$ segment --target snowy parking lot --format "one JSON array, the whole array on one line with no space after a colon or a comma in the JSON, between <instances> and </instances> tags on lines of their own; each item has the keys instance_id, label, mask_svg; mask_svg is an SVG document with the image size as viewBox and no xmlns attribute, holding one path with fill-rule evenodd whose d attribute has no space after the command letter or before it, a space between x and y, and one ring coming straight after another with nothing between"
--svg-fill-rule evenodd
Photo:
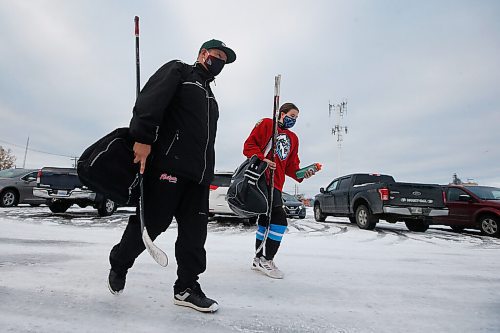
<instances>
[{"instance_id":1,"label":"snowy parking lot","mask_svg":"<svg viewBox=\"0 0 500 333\"><path fill-rule=\"evenodd\" d=\"M173 254L176 231L175 223L155 242L170 255L170 266L162 269L144 252L127 276L127 284L123 295L113 297L106 288L106 279L109 268L107 257L111 246L119 241L131 209L120 208L112 217L99 218L95 210L74 207L64 214L52 214L46 206L0 209L0 325L2 332L174 332L182 331L225 332L499 332L500 291L500 240L484 236L473 230L458 234L445 227L432 227L425 233L409 232L403 224L379 223L374 231L361 230L346 219L329 217L325 223L314 222L311 209L305 219L289 219L289 228L275 261L285 275L284 280L273 280L250 269L253 250L255 227L227 222L210 221L207 248L208 270L199 278L206 295L219 301L220 309L216 314L204 314L172 304L172 286L176 276L176 262Z\"/></svg>"}]
</instances>

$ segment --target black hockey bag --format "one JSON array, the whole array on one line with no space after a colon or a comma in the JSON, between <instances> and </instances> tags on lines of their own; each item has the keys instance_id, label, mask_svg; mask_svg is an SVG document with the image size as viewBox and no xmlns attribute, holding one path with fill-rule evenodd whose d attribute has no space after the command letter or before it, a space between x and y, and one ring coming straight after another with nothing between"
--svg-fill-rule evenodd
<instances>
[{"instance_id":1,"label":"black hockey bag","mask_svg":"<svg viewBox=\"0 0 500 333\"><path fill-rule=\"evenodd\" d=\"M77 172L82 184L86 186L93 191L100 193L119 204L124 205L133 205L138 202L139 194L139 164L133 164L134 156L133 147L134 141L130 135L128 128L118 128L97 141L85 150L77 162Z\"/></svg>"},{"instance_id":2,"label":"black hockey bag","mask_svg":"<svg viewBox=\"0 0 500 333\"><path fill-rule=\"evenodd\" d=\"M232 176L231 183L227 192L227 201L229 206L238 216L247 218L267 213L269 204L268 201L268 186L266 181L265 171L269 165L262 161L255 155L242 163Z\"/></svg>"}]
</instances>

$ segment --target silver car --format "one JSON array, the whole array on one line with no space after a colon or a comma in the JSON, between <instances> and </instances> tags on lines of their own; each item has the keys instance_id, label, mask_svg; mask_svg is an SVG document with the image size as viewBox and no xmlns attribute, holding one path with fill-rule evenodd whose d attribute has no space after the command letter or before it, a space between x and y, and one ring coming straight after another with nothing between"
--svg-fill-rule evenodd
<instances>
[{"instance_id":1,"label":"silver car","mask_svg":"<svg viewBox=\"0 0 500 333\"><path fill-rule=\"evenodd\" d=\"M214 180L210 183L209 206L209 215L212 216L217 215L236 216L236 214L230 209L226 199L227 190L228 190L233 172L227 171L221 171L223 172L216 171L214 176Z\"/></svg>"},{"instance_id":2,"label":"silver car","mask_svg":"<svg viewBox=\"0 0 500 333\"><path fill-rule=\"evenodd\" d=\"M35 206L48 202L47 200L33 196L33 189L36 185L38 169L26 169L16 168L14 169L6 169L0 171L0 207L12 207L21 203L25 203Z\"/></svg>"}]
</instances>

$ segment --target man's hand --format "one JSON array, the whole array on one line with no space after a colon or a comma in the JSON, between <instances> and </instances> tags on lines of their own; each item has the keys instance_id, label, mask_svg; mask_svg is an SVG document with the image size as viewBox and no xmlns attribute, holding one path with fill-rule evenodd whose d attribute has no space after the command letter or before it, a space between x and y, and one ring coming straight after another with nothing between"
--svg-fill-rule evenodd
<instances>
[{"instance_id":1,"label":"man's hand","mask_svg":"<svg viewBox=\"0 0 500 333\"><path fill-rule=\"evenodd\" d=\"M275 170L276 168L276 163L266 158L262 160L267 163L268 163L268 167L272 170Z\"/></svg>"},{"instance_id":2,"label":"man's hand","mask_svg":"<svg viewBox=\"0 0 500 333\"><path fill-rule=\"evenodd\" d=\"M136 142L133 147L134 155L134 163L139 163L140 161L140 173L143 174L145 170L146 162L146 160L149 155L151 151L151 145L139 143L140 142Z\"/></svg>"}]
</instances>

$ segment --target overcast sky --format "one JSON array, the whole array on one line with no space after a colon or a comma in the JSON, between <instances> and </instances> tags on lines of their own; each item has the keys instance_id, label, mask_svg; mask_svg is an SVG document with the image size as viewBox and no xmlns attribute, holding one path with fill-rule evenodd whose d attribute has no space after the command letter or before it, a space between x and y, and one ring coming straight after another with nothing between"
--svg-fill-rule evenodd
<instances>
[{"instance_id":1,"label":"overcast sky","mask_svg":"<svg viewBox=\"0 0 500 333\"><path fill-rule=\"evenodd\" d=\"M293 129L300 138L299 155L303 165L321 161L324 170L298 186L299 191L312 196L337 176L357 172L373 172L390 174L400 181L446 184L455 172L463 180L471 179L483 185L500 185L500 2L494 1L233 1L88 1L39 1L0 0L0 145L13 151L19 167L23 165L26 140L30 138L26 167L71 166L72 158L45 154L36 151L78 157L86 147L115 127L128 126L135 97L135 43L133 17L139 15L141 28L141 86L162 64L174 58L193 64L203 41L214 38L222 40L237 52L237 61L225 67L213 87L220 109L216 147L216 169L233 170L243 161L242 148L243 142L257 121L272 114L274 75L282 74L281 102L294 102L300 109L299 121ZM336 136L330 135L336 119L329 116L329 102L336 104L345 99L349 104L341 125L349 128L339 152ZM293 192L295 181L287 179L284 190Z\"/></svg>"}]
</instances>

